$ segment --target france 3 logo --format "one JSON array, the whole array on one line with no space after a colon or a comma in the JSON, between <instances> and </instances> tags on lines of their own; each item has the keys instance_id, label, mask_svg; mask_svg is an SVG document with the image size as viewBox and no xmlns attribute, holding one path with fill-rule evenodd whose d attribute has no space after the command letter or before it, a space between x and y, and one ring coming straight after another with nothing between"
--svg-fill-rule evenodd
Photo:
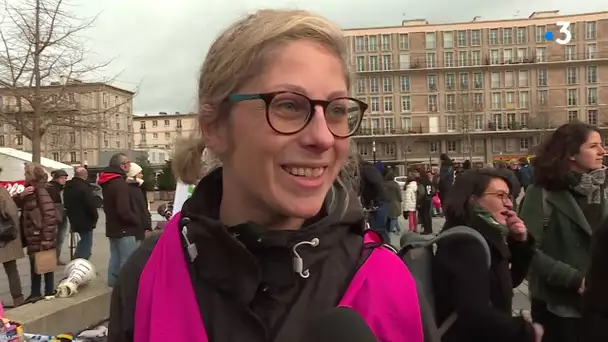
<instances>
[{"instance_id":1,"label":"france 3 logo","mask_svg":"<svg viewBox=\"0 0 608 342\"><path fill-rule=\"evenodd\" d=\"M572 35L570 29L570 22L557 22L556 24L559 28L559 35L555 36L552 32L546 32L545 34L545 38L547 41L551 41L555 40L555 42L561 45L565 45L569 43L572 39Z\"/></svg>"}]
</instances>

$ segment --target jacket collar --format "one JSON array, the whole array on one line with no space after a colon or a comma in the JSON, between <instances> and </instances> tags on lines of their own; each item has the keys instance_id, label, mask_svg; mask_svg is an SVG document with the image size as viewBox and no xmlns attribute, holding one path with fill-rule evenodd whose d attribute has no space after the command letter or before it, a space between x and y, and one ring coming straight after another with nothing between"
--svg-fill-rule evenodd
<instances>
[{"instance_id":1,"label":"jacket collar","mask_svg":"<svg viewBox=\"0 0 608 342\"><path fill-rule=\"evenodd\" d=\"M548 192L546 200L554 209L559 211L564 215L570 218L572 222L588 234L592 235L593 231L583 212L570 190L562 190L558 191ZM608 211L608 201L604 198L601 204L602 218L606 218Z\"/></svg>"},{"instance_id":2,"label":"jacket collar","mask_svg":"<svg viewBox=\"0 0 608 342\"><path fill-rule=\"evenodd\" d=\"M336 190L336 207L328 214L327 202L318 215L306 221L302 229L286 231L269 230L253 222L247 222L231 227L224 226L219 220L219 211L222 194L222 168L213 171L202 179L182 208L182 218L187 217L191 223L187 225L189 242L197 244L198 256L195 261L195 266L198 276L224 291L231 293L244 304L250 304L262 282L268 283L276 287L292 287L301 277L293 270L294 248L303 260L304 269L310 269L313 273L316 264L322 262L350 233L362 236L364 227L363 214L354 194L350 198L350 205L345 208L345 192ZM315 238L319 239L319 245L314 247L309 244Z\"/></svg>"}]
</instances>

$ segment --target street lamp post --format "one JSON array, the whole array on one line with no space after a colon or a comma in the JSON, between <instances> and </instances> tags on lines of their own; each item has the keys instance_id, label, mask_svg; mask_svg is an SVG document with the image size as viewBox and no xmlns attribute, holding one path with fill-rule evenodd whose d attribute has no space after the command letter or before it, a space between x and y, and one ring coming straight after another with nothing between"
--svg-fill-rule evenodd
<instances>
[{"instance_id":1,"label":"street lamp post","mask_svg":"<svg viewBox=\"0 0 608 342\"><path fill-rule=\"evenodd\" d=\"M376 142L374 139L372 142L372 150L373 162L375 165L376 161Z\"/></svg>"}]
</instances>

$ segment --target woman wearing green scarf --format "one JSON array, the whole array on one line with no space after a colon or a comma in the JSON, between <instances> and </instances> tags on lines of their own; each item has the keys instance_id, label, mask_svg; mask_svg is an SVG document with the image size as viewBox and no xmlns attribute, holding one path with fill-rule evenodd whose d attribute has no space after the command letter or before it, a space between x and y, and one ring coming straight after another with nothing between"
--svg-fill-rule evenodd
<instances>
[{"instance_id":1,"label":"woman wearing green scarf","mask_svg":"<svg viewBox=\"0 0 608 342\"><path fill-rule=\"evenodd\" d=\"M606 175L602 161L605 152L600 134L596 127L581 123L570 123L559 127L541 146L533 163L533 184L526 190L526 198L520 212L520 216L525 222L530 234L535 238L537 251L533 259L528 276L533 319L543 325L545 332L543 342L582 342L581 295L585 286L584 278L590 263L591 236L607 213L604 186Z\"/></svg>"},{"instance_id":2,"label":"woman wearing green scarf","mask_svg":"<svg viewBox=\"0 0 608 342\"><path fill-rule=\"evenodd\" d=\"M521 317L512 317L512 307L513 289L523 281L534 253L533 239L529 237L525 224L513 210L513 205L510 193L512 187L507 170L484 168L465 171L457 178L449 195L445 207L446 222L443 231L462 225L470 227L479 232L487 242L491 255L491 265L488 271L486 260L486 254L480 242L474 239L454 238L440 242L434 261L433 279L438 320L443 323L454 311L458 317L442 338L442 342L540 342L542 337L542 327L527 321Z\"/></svg>"}]
</instances>

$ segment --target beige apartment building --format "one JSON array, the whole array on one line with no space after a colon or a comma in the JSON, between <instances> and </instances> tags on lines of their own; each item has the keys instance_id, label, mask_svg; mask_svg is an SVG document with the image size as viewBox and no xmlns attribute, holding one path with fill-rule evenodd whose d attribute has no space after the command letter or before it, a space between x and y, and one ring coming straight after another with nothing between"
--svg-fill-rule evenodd
<instances>
[{"instance_id":1,"label":"beige apartment building","mask_svg":"<svg viewBox=\"0 0 608 342\"><path fill-rule=\"evenodd\" d=\"M352 94L370 105L356 139L361 155L370 160L374 158L403 167L412 163L437 163L439 154L444 152L457 161L471 158L478 163L529 155L547 132L565 122L577 120L608 128L608 12L573 15L559 15L558 11L534 12L529 18L494 21L484 21L477 17L470 22L433 25L424 20L404 21L401 26L345 30L355 76L352 86ZM566 38L559 33L558 22L570 22L571 41L564 45L545 39L546 32L552 32L555 38Z\"/></svg>"},{"instance_id":2,"label":"beige apartment building","mask_svg":"<svg viewBox=\"0 0 608 342\"><path fill-rule=\"evenodd\" d=\"M85 83L78 80L63 80L42 87L43 96L63 110L73 112L73 122L63 125L51 126L42 138L42 156L72 165L99 165L100 151L119 151L133 148L133 133L132 129L134 92L102 83ZM0 123L0 146L31 152L31 141L25 137L13 126L7 123ZM5 88L0 88L0 111L7 112L17 112L17 99L11 91ZM68 114L60 116L64 119L68 118Z\"/></svg>"},{"instance_id":3,"label":"beige apartment building","mask_svg":"<svg viewBox=\"0 0 608 342\"><path fill-rule=\"evenodd\" d=\"M134 136L135 148L139 150L147 151L151 160L158 159L160 153L165 154L168 160L172 152L176 137L183 135L187 136L193 133L196 127L196 113L188 113L184 114L177 112L173 114L169 114L165 112L161 112L157 114L150 114L136 115L134 119Z\"/></svg>"}]
</instances>

